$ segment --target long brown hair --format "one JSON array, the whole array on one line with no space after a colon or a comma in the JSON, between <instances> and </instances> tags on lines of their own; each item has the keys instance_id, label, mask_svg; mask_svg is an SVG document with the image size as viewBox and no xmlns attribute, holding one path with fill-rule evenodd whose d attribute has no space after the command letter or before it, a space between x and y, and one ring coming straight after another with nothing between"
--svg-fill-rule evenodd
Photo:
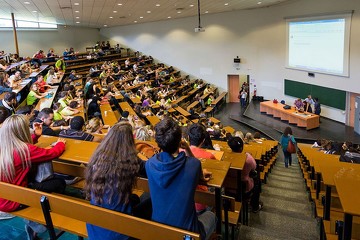
<instances>
[{"instance_id":1,"label":"long brown hair","mask_svg":"<svg viewBox=\"0 0 360 240\"><path fill-rule=\"evenodd\" d=\"M126 122L120 122L112 127L101 143L97 148L91 158L86 170L85 177L86 183L85 188L85 192L88 199L92 198L96 204L103 204L105 195L108 202L108 204L127 203L132 192L133 187L135 187L136 183L137 174L140 168L140 161L137 156L131 125ZM111 202L115 199L119 199L117 203ZM119 194L119 198L117 198L117 194Z\"/></svg>"}]
</instances>

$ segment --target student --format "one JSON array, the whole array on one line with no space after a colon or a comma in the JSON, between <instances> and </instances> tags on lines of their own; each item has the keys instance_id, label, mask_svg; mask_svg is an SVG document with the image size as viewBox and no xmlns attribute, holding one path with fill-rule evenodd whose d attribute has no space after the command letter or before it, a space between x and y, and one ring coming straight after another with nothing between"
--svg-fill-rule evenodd
<instances>
[{"instance_id":1,"label":"student","mask_svg":"<svg viewBox=\"0 0 360 240\"><path fill-rule=\"evenodd\" d=\"M0 72L0 94L4 93L5 92L12 92L12 88L10 87L6 84L8 75L7 74L7 73Z\"/></svg>"},{"instance_id":2,"label":"student","mask_svg":"<svg viewBox=\"0 0 360 240\"><path fill-rule=\"evenodd\" d=\"M60 71L65 72L66 68L66 65L64 61L64 57L61 57L56 61L55 66L56 71Z\"/></svg>"},{"instance_id":3,"label":"student","mask_svg":"<svg viewBox=\"0 0 360 240\"><path fill-rule=\"evenodd\" d=\"M28 180L30 168L33 164L45 162L60 156L65 149L65 139L58 139L54 147L49 149L40 148L34 145L42 133L42 124L36 123L33 124L34 134L30 135L29 122L25 115L16 115L16 114L7 118L0 129L0 139L2 139L0 147L0 181L9 183L20 186L28 186ZM35 182L32 183L32 188L42 191L63 193L66 185L64 179L52 178L39 183ZM14 202L0 198L0 211L9 212L15 211L20 207L19 203ZM26 224L26 231L28 235L28 239L35 239L40 226L43 232L45 230L43 226L27 221Z\"/></svg>"},{"instance_id":4,"label":"student","mask_svg":"<svg viewBox=\"0 0 360 240\"><path fill-rule=\"evenodd\" d=\"M287 149L290 139L295 146L296 142L294 137L292 134L292 130L290 127L286 127L283 134L282 135L280 140L280 144L281 144L284 155L284 157L285 167L288 168L289 164L291 167L292 163L292 158L291 153L288 152Z\"/></svg>"},{"instance_id":5,"label":"student","mask_svg":"<svg viewBox=\"0 0 360 240\"><path fill-rule=\"evenodd\" d=\"M70 128L68 129L62 130L59 134L59 136L65 138L69 138L78 140L89 141L100 142L101 140L102 139L98 137L94 137L93 135L83 131L83 130L85 123L84 118L80 116L76 116L70 120Z\"/></svg>"},{"instance_id":6,"label":"student","mask_svg":"<svg viewBox=\"0 0 360 240\"><path fill-rule=\"evenodd\" d=\"M205 150L201 148L205 140L206 135L206 131L204 126L200 124L196 123L191 125L188 130L189 141L190 143L190 148L194 156L197 158L216 159L214 155L210 152L208 152Z\"/></svg>"},{"instance_id":7,"label":"student","mask_svg":"<svg viewBox=\"0 0 360 240\"><path fill-rule=\"evenodd\" d=\"M33 84L36 84L38 87L40 93L42 93L47 92L45 91L49 88L51 88L51 86L45 83L47 82L44 81L44 77L42 75L38 75L37 77L37 81Z\"/></svg>"},{"instance_id":8,"label":"student","mask_svg":"<svg viewBox=\"0 0 360 240\"><path fill-rule=\"evenodd\" d=\"M38 92L39 88L38 90L38 85L34 83L31 87L31 91L28 94L26 100L28 106L32 106L37 100L42 98L45 97L44 95Z\"/></svg>"},{"instance_id":9,"label":"student","mask_svg":"<svg viewBox=\"0 0 360 240\"><path fill-rule=\"evenodd\" d=\"M58 136L58 134L51 128L52 122L53 124L54 113L52 109L50 108L43 108L39 113L37 117L34 121L35 122L42 123L42 134L45 135L54 136Z\"/></svg>"},{"instance_id":10,"label":"student","mask_svg":"<svg viewBox=\"0 0 360 240\"><path fill-rule=\"evenodd\" d=\"M206 211L200 215L196 215L194 196L196 188L200 179L208 182L211 174L201 167L201 162L192 155L190 148L187 143L181 140L182 135L180 126L172 118L166 118L155 126L155 138L158 146L164 151L155 155L146 162L146 174L147 172L153 211L151 220L195 232L200 233L202 239L208 239L214 230L216 222L214 212ZM179 152L180 147L186 150L184 152Z\"/></svg>"},{"instance_id":11,"label":"student","mask_svg":"<svg viewBox=\"0 0 360 240\"><path fill-rule=\"evenodd\" d=\"M86 169L85 178L86 183L85 192L91 204L116 211L141 217L150 218L151 206L151 201L148 199L142 201L135 195L131 193L136 183L138 175L144 175L144 162L138 158L132 131L131 125L125 122L121 122L114 125L93 154ZM87 228L89 240L103 239L110 240L121 240L130 239L130 237L87 223Z\"/></svg>"},{"instance_id":12,"label":"student","mask_svg":"<svg viewBox=\"0 0 360 240\"><path fill-rule=\"evenodd\" d=\"M0 109L0 127L1 127L3 122L5 121L8 116L10 116L6 108L1 106Z\"/></svg>"},{"instance_id":13,"label":"student","mask_svg":"<svg viewBox=\"0 0 360 240\"><path fill-rule=\"evenodd\" d=\"M241 173L241 181L246 183L246 187L245 191L246 193L245 198L248 199L250 198L250 204L252 208L252 211L255 213L259 212L263 207L263 203L259 201L260 195L260 186L261 184L259 180L258 176L254 177L250 177L250 172L256 170L256 162L252 155L248 153L246 153L246 158L244 166ZM229 137L228 141L228 145L231 149L233 152L242 153L244 144L243 140L239 137Z\"/></svg>"},{"instance_id":14,"label":"student","mask_svg":"<svg viewBox=\"0 0 360 240\"><path fill-rule=\"evenodd\" d=\"M5 94L4 99L0 101L0 106L2 106L6 108L8 112L8 115L11 115L15 113L15 107L17 103L16 97L16 93L12 92L9 92Z\"/></svg>"},{"instance_id":15,"label":"student","mask_svg":"<svg viewBox=\"0 0 360 240\"><path fill-rule=\"evenodd\" d=\"M321 105L318 98L316 96L314 99L314 112L316 115L320 115L321 111Z\"/></svg>"}]
</instances>

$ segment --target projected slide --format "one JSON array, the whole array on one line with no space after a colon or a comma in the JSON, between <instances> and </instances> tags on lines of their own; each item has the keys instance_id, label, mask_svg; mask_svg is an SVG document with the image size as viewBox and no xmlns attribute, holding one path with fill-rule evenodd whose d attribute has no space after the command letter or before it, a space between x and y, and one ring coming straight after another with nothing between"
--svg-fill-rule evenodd
<instances>
[{"instance_id":1,"label":"projected slide","mask_svg":"<svg viewBox=\"0 0 360 240\"><path fill-rule=\"evenodd\" d=\"M288 21L288 42L288 58L287 67L292 68L306 70L310 72L317 72L344 76L348 75L349 30L350 20L343 18L295 21Z\"/></svg>"}]
</instances>

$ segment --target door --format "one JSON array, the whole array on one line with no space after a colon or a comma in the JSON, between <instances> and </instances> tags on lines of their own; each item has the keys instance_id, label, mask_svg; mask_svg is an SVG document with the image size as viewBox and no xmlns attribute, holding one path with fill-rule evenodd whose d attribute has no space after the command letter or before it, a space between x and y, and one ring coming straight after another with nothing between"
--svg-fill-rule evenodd
<instances>
[{"instance_id":1,"label":"door","mask_svg":"<svg viewBox=\"0 0 360 240\"><path fill-rule=\"evenodd\" d=\"M355 107L356 97L360 97L360 94L352 93L350 93L350 99L348 104L346 105L350 106L348 108L348 113L347 120L346 124L351 127L355 127L354 123L355 117L356 119L355 111ZM359 105L358 107L360 107Z\"/></svg>"},{"instance_id":2,"label":"door","mask_svg":"<svg viewBox=\"0 0 360 240\"><path fill-rule=\"evenodd\" d=\"M228 90L229 102L240 102L240 100L238 98L239 92L241 87L244 82L247 82L248 84L248 75L228 75Z\"/></svg>"},{"instance_id":3,"label":"door","mask_svg":"<svg viewBox=\"0 0 360 240\"><path fill-rule=\"evenodd\" d=\"M355 105L354 103L355 107L354 105L355 112L354 127L354 131L359 134L360 134L360 98L358 95L355 99Z\"/></svg>"}]
</instances>

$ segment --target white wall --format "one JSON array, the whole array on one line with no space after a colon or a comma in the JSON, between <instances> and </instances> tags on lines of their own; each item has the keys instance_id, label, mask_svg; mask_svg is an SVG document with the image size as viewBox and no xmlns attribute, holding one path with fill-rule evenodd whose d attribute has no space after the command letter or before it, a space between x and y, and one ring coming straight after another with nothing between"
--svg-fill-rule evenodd
<instances>
[{"instance_id":1,"label":"white wall","mask_svg":"<svg viewBox=\"0 0 360 240\"><path fill-rule=\"evenodd\" d=\"M294 98L284 96L283 84L285 78L347 91L360 93L360 73L359 69L360 63L360 1L356 0L295 0L285 4L263 9L247 10L202 16L202 24L207 30L203 33L194 33L194 29L197 25L197 17L108 28L102 28L100 32L103 36L154 57L167 64L172 65L192 75L215 84L223 89L227 90L227 74L249 74L253 82L257 87L258 95L262 95L269 99L277 98L292 102ZM350 51L350 78L318 74L313 78L309 78L306 72L285 69L286 51L286 27L284 17L312 14L331 13L346 10L355 10L352 21ZM346 116L345 112L328 107L323 106L322 115L344 123ZM236 55L241 58L240 71L233 66L233 59Z\"/></svg>"},{"instance_id":2,"label":"white wall","mask_svg":"<svg viewBox=\"0 0 360 240\"><path fill-rule=\"evenodd\" d=\"M59 25L57 30L17 30L19 48L20 56L32 56L37 51L42 49L46 54L49 48L54 48L55 52L62 55L65 48L74 47L75 51L84 52L86 47L94 46L97 41L99 41L101 37L98 29L92 28L75 27L69 26L65 28ZM5 52L16 53L15 48L13 32L11 29L6 31L0 31L0 50L4 50Z\"/></svg>"}]
</instances>

